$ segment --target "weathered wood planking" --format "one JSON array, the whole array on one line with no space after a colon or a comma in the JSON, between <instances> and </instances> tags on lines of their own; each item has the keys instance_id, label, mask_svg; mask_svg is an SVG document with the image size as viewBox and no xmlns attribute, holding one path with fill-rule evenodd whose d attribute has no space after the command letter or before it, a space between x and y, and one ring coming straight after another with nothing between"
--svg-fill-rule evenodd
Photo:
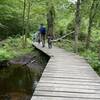
<instances>
[{"instance_id":1,"label":"weathered wood planking","mask_svg":"<svg viewBox=\"0 0 100 100\"><path fill-rule=\"evenodd\" d=\"M31 100L100 100L100 78L87 62L81 57L80 56L73 53L67 52L65 50L55 47L51 48L53 49L48 49L47 47L43 48L39 45L37 43L33 43L33 44L37 49L51 57L44 71L32 97Z\"/></svg>"}]
</instances>

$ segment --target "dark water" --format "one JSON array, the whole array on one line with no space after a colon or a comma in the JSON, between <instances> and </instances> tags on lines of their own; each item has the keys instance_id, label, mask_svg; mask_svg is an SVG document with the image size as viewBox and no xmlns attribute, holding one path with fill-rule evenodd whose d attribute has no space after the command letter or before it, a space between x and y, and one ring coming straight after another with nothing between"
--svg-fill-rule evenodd
<instances>
[{"instance_id":1,"label":"dark water","mask_svg":"<svg viewBox=\"0 0 100 100\"><path fill-rule=\"evenodd\" d=\"M0 100L30 100L31 97L33 93L35 87L34 82L38 80L36 75L36 71L33 71L35 70L28 68L30 67L24 66L19 65L15 66L14 65L7 68L3 68L5 69L0 70Z\"/></svg>"},{"instance_id":2,"label":"dark water","mask_svg":"<svg viewBox=\"0 0 100 100\"><path fill-rule=\"evenodd\" d=\"M37 51L38 56L34 57L31 63L27 64L27 66L23 65L16 63L18 64L13 64L8 67L4 68L0 69L0 100L30 100L30 98L31 98L38 81L39 81L39 80L44 69L50 57L43 53L39 51L39 52ZM28 56L21 58L25 63L30 59L29 54ZM31 56L34 54L30 54ZM17 62L16 59L15 61ZM35 59L35 63L34 61ZM1 68L1 65L0 67Z\"/></svg>"}]
</instances>

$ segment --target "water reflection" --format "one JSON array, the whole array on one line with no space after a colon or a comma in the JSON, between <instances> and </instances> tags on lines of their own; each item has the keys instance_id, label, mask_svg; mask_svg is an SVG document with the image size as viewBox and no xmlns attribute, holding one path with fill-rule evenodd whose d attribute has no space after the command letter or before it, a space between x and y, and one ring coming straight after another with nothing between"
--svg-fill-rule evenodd
<instances>
[{"instance_id":1,"label":"water reflection","mask_svg":"<svg viewBox=\"0 0 100 100\"><path fill-rule=\"evenodd\" d=\"M35 82L37 81L35 77L36 72L33 71L35 70L31 70L26 66L19 66L21 65L13 66L15 65L11 66L8 68L7 68L0 70L0 100L30 100L30 99L35 87L34 82L34 80L36 80Z\"/></svg>"}]
</instances>

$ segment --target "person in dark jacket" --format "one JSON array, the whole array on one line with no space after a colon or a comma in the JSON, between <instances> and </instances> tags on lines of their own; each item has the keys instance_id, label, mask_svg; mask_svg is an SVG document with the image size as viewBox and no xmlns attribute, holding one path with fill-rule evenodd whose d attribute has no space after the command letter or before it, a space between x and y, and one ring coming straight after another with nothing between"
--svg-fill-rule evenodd
<instances>
[{"instance_id":1,"label":"person in dark jacket","mask_svg":"<svg viewBox=\"0 0 100 100\"><path fill-rule=\"evenodd\" d=\"M40 26L39 32L40 31L42 43L42 47L45 47L45 38L46 32L46 28L42 23Z\"/></svg>"}]
</instances>

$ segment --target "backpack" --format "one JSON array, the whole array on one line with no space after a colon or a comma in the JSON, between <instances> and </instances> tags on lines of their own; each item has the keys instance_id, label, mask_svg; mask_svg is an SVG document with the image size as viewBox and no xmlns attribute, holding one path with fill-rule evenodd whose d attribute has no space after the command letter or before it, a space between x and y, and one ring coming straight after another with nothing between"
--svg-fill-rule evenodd
<instances>
[{"instance_id":1,"label":"backpack","mask_svg":"<svg viewBox=\"0 0 100 100\"><path fill-rule=\"evenodd\" d=\"M40 29L40 33L43 34L47 33L46 32L46 28L45 27L41 27Z\"/></svg>"}]
</instances>

